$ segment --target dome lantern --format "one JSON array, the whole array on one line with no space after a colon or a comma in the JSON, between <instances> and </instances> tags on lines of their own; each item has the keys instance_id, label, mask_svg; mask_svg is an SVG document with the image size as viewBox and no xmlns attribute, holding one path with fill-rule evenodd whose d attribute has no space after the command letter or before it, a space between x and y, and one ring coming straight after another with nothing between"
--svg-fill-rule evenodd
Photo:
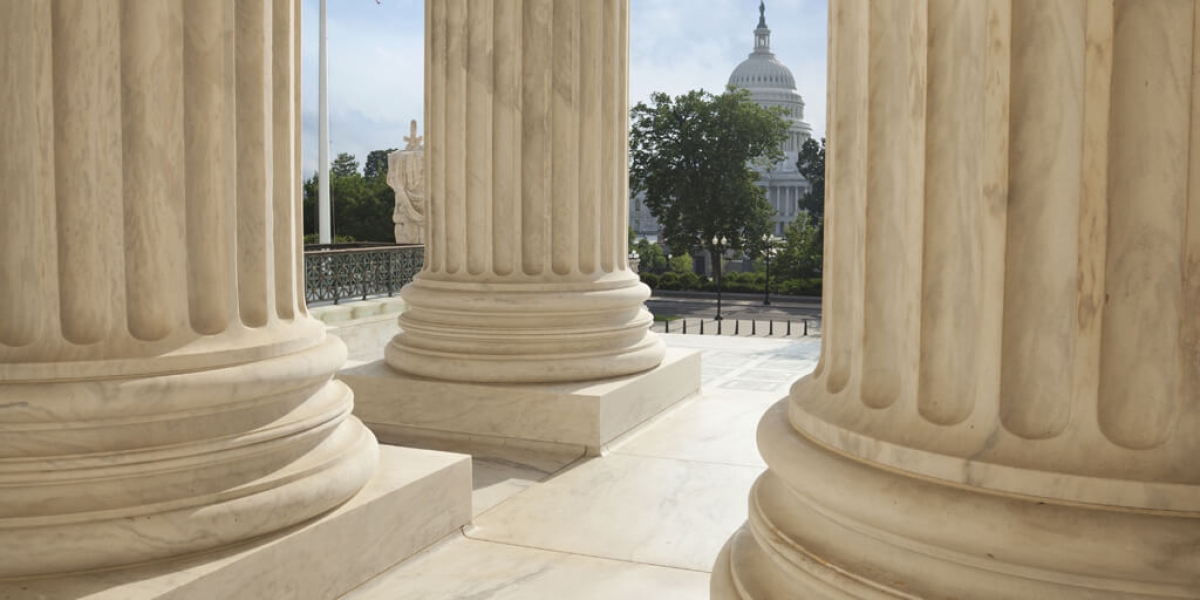
<instances>
[{"instance_id":1,"label":"dome lantern","mask_svg":"<svg viewBox=\"0 0 1200 600\"><path fill-rule=\"evenodd\" d=\"M754 54L772 54L770 50L770 30L767 25L765 19L765 1L760 0L760 8L759 6L760 18L755 33L755 43Z\"/></svg>"}]
</instances>

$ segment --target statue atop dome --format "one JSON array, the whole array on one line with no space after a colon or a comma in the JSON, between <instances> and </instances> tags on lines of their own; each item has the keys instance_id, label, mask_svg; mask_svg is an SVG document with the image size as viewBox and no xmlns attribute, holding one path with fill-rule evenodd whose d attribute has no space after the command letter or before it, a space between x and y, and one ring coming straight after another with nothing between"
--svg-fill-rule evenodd
<instances>
[{"instance_id":1,"label":"statue atop dome","mask_svg":"<svg viewBox=\"0 0 1200 600\"><path fill-rule=\"evenodd\" d=\"M760 18L755 32L755 43L754 54L772 54L770 48L770 30L767 25L765 19L765 1L760 0L760 8L759 6Z\"/></svg>"}]
</instances>

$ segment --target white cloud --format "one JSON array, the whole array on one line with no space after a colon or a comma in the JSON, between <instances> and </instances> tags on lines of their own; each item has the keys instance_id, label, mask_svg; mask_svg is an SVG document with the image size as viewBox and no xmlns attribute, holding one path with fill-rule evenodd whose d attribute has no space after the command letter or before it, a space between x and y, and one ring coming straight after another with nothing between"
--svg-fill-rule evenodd
<instances>
[{"instance_id":1,"label":"white cloud","mask_svg":"<svg viewBox=\"0 0 1200 600\"><path fill-rule=\"evenodd\" d=\"M361 162L371 150L402 146L412 118L423 123L423 0L328 0L328 16L331 138L332 154L349 151ZM715 92L722 90L732 69L748 56L753 44L752 32L758 17L758 0L631 0L630 104L646 100L654 90L676 95L699 88ZM806 104L805 116L819 138L825 133L826 0L771 0L767 2L767 21L772 30L772 48L779 59L791 68ZM304 172L310 174L316 169L319 0L303 0L303 109Z\"/></svg>"}]
</instances>

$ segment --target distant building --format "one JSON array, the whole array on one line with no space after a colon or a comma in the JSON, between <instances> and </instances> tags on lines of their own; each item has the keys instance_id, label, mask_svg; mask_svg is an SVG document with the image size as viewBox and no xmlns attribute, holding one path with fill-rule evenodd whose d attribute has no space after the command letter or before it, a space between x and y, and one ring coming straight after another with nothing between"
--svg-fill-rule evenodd
<instances>
[{"instance_id":1,"label":"distant building","mask_svg":"<svg viewBox=\"0 0 1200 600\"><path fill-rule=\"evenodd\" d=\"M644 201L644 193L638 193L633 196L630 201L629 224L635 234L635 238L644 238L653 241L657 241L659 233L659 224L657 220L650 212Z\"/></svg>"},{"instance_id":2,"label":"distant building","mask_svg":"<svg viewBox=\"0 0 1200 600\"><path fill-rule=\"evenodd\" d=\"M753 101L764 107L782 107L786 109L789 123L789 136L781 146L785 154L784 158L769 169L757 169L760 174L759 185L766 189L769 202L776 211L774 234L781 236L784 230L799 213L799 202L812 187L796 168L799 152L804 142L812 136L812 127L804 120L804 102L797 90L792 71L771 53L770 42L771 32L765 21L765 5L760 2L760 18L754 33L754 48L749 57L735 68L729 78L728 84L748 90ZM636 237L656 240L659 233L659 224L644 203L643 194L636 194L630 200L629 223Z\"/></svg>"}]
</instances>

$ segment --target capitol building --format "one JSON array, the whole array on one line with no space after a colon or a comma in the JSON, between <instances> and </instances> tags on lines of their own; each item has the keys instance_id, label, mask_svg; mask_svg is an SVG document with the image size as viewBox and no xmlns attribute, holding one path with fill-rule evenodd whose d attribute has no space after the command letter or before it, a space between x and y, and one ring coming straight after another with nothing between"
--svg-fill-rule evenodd
<instances>
[{"instance_id":1,"label":"capitol building","mask_svg":"<svg viewBox=\"0 0 1200 600\"><path fill-rule=\"evenodd\" d=\"M729 77L728 84L748 90L753 101L764 107L783 107L790 125L788 138L783 143L784 158L769 168L756 168L760 173L759 184L766 189L768 199L775 211L773 234L781 237L784 230L799 213L799 203L811 186L797 169L796 165L803 142L812 137L812 126L804 121L804 101L797 89L792 71L776 57L770 46L771 31L766 22L764 5L760 3L759 20L754 32L754 47L748 58L736 67ZM636 236L657 239L659 225L644 203L642 195L638 194L631 199L630 224Z\"/></svg>"}]
</instances>

